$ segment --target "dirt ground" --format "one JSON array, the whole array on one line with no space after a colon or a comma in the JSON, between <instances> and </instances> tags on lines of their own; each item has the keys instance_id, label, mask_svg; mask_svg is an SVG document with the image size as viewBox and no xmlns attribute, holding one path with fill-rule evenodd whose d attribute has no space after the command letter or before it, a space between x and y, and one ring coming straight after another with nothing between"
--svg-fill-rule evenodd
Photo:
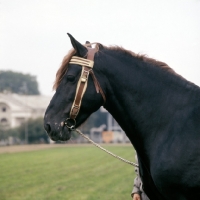
<instances>
[{"instance_id":1,"label":"dirt ground","mask_svg":"<svg viewBox=\"0 0 200 200\"><path fill-rule=\"evenodd\" d=\"M17 152L32 151L40 150L45 149L52 148L61 147L78 146L76 145L83 146L94 146L91 144L36 144L34 145L21 145L5 146L1 146L0 149L0 154L5 153L13 153ZM110 144L108 145L117 146L128 146L132 145L128 143L126 144Z\"/></svg>"},{"instance_id":2,"label":"dirt ground","mask_svg":"<svg viewBox=\"0 0 200 200\"><path fill-rule=\"evenodd\" d=\"M64 147L68 145L66 144L36 144L34 145L22 145L6 146L0 147L0 154L3 153L12 153L16 152L31 151L39 150L44 149L59 147Z\"/></svg>"}]
</instances>

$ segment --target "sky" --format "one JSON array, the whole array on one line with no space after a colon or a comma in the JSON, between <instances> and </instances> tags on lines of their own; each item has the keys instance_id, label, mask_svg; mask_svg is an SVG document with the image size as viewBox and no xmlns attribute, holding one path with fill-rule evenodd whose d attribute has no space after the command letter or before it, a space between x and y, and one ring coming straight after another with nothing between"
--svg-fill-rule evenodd
<instances>
[{"instance_id":1,"label":"sky","mask_svg":"<svg viewBox=\"0 0 200 200\"><path fill-rule=\"evenodd\" d=\"M124 0L122 1L112 0L16 0L0 0L0 70L10 70L36 76L39 84L39 89L42 94L50 96L54 94L52 88L56 73L61 63L63 58L72 47L69 38L66 33L72 34L79 42L83 43L87 40L91 42L98 42L107 46L114 45L121 46L134 52L146 54L151 57L166 63L178 73L190 81L200 86L200 0Z\"/></svg>"}]
</instances>

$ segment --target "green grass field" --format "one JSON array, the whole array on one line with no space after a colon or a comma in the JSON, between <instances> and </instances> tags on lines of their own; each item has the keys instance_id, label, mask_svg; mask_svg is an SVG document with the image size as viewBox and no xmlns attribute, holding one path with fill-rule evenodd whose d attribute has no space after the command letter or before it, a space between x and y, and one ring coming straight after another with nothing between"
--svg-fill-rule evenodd
<instances>
[{"instance_id":1,"label":"green grass field","mask_svg":"<svg viewBox=\"0 0 200 200\"><path fill-rule=\"evenodd\" d=\"M110 156L101 150L93 146L67 146L35 151L12 153L6 153L0 154L0 200L81 200L122 200L131 199L130 195L135 175L134 171L134 167ZM120 156L133 162L135 153L132 146L122 145L115 146L111 145L104 145L107 149Z\"/></svg>"}]
</instances>

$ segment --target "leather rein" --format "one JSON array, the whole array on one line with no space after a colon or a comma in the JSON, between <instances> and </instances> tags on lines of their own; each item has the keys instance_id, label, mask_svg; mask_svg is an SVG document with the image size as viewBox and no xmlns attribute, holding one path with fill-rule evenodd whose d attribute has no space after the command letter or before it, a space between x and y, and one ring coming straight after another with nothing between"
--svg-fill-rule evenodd
<instances>
[{"instance_id":1,"label":"leather rein","mask_svg":"<svg viewBox=\"0 0 200 200\"><path fill-rule=\"evenodd\" d=\"M96 89L96 92L101 94L105 103L106 102L106 98L104 93L93 71L94 61L94 56L97 51L97 49L95 48L88 48L87 59L75 56L72 57L69 63L72 64L76 64L82 66L82 70L81 75L77 84L76 92L75 96L71 109L70 113L69 118L66 119L64 123L70 130L74 130L75 129L76 121L77 120L75 120L79 112L81 105L82 99L87 88L88 81L89 75L91 75Z\"/></svg>"}]
</instances>

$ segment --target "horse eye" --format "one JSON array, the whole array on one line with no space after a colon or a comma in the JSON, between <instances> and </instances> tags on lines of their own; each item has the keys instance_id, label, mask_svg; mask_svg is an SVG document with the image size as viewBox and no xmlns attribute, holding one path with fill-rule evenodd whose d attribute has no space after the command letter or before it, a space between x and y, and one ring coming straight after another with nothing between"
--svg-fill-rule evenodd
<instances>
[{"instance_id":1,"label":"horse eye","mask_svg":"<svg viewBox=\"0 0 200 200\"><path fill-rule=\"evenodd\" d=\"M71 75L68 75L67 77L67 81L72 82L75 80L75 76Z\"/></svg>"}]
</instances>

